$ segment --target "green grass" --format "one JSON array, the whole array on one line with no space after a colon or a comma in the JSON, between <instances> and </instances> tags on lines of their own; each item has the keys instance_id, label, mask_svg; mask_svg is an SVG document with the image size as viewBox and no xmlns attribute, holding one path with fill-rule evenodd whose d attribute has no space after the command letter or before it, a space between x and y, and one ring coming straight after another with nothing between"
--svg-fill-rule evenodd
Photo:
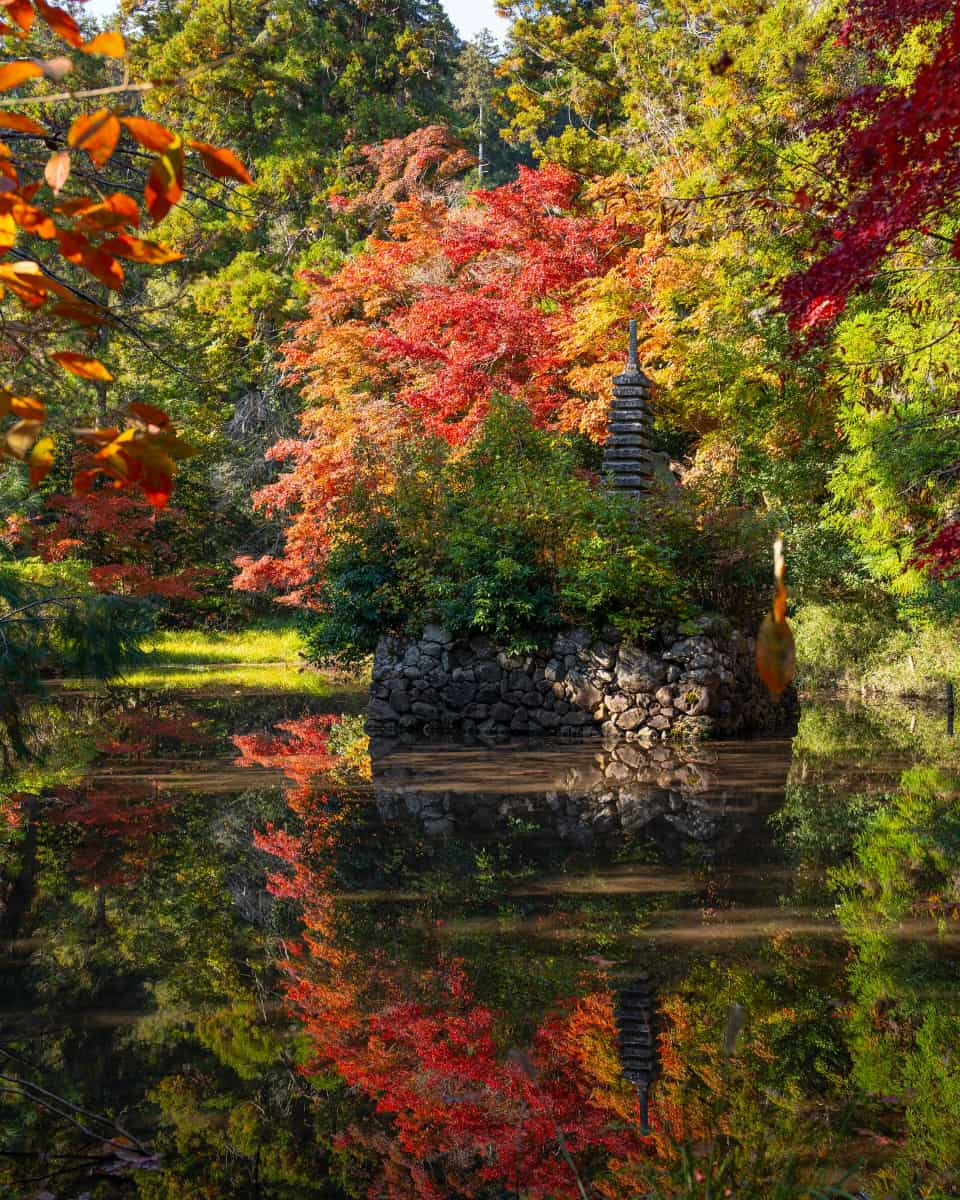
<instances>
[{"instance_id":1,"label":"green grass","mask_svg":"<svg viewBox=\"0 0 960 1200\"><path fill-rule=\"evenodd\" d=\"M241 665L245 667L282 664L301 665L298 655L303 643L299 633L292 625L272 622L233 632L194 630L161 631L144 644L144 648L151 656L151 667L164 666Z\"/></svg>"},{"instance_id":2,"label":"green grass","mask_svg":"<svg viewBox=\"0 0 960 1200\"><path fill-rule=\"evenodd\" d=\"M960 621L911 629L893 624L881 614L871 613L867 607L850 604L807 604L791 619L797 643L798 683L805 688L829 688L873 694L908 697L942 702L948 680L960 687Z\"/></svg>"},{"instance_id":3,"label":"green grass","mask_svg":"<svg viewBox=\"0 0 960 1200\"><path fill-rule=\"evenodd\" d=\"M295 665L257 665L213 666L202 664L192 669L185 667L143 667L126 671L115 681L128 686L152 690L203 691L258 691L271 692L284 691L315 694L330 694L344 690L328 677L319 673L310 671L299 672Z\"/></svg>"},{"instance_id":4,"label":"green grass","mask_svg":"<svg viewBox=\"0 0 960 1200\"><path fill-rule=\"evenodd\" d=\"M362 679L346 680L327 673L306 669L299 653L303 641L291 622L270 621L236 632L197 630L160 631L145 642L146 661L123 670L116 683L156 691L218 692L223 693L261 692L292 692L319 695L334 695L364 687ZM85 681L65 681L65 687L86 687Z\"/></svg>"}]
</instances>

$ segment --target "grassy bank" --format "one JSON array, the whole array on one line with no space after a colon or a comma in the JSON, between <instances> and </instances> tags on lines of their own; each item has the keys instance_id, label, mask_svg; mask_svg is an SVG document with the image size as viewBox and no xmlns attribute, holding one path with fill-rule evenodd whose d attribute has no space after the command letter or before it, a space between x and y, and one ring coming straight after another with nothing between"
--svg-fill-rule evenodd
<instances>
[{"instance_id":1,"label":"grassy bank","mask_svg":"<svg viewBox=\"0 0 960 1200\"><path fill-rule=\"evenodd\" d=\"M299 655L303 644L300 635L291 622L264 622L243 630L226 632L201 630L161 630L145 643L144 649L150 656L152 667L163 667L219 665L302 665Z\"/></svg>"},{"instance_id":2,"label":"grassy bank","mask_svg":"<svg viewBox=\"0 0 960 1200\"><path fill-rule=\"evenodd\" d=\"M124 671L121 680L126 685L156 690L287 691L323 695L342 692L352 682L325 672L309 669L301 656L302 640L293 623L274 620L237 631L177 630L160 631L144 643L146 661Z\"/></svg>"},{"instance_id":3,"label":"grassy bank","mask_svg":"<svg viewBox=\"0 0 960 1200\"><path fill-rule=\"evenodd\" d=\"M801 608L792 621L797 642L798 674L800 685L807 688L835 688L864 694L888 695L942 701L948 681L960 688L960 620L911 628L886 621L868 606L811 604Z\"/></svg>"}]
</instances>

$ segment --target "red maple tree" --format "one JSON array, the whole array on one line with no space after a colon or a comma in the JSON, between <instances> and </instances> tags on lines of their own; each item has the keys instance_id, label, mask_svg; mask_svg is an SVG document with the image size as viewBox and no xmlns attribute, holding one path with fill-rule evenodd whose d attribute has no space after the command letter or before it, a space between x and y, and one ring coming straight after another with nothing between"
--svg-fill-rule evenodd
<instances>
[{"instance_id":1,"label":"red maple tree","mask_svg":"<svg viewBox=\"0 0 960 1200\"><path fill-rule=\"evenodd\" d=\"M99 487L84 495L55 494L48 499L45 510L20 534L46 562L54 562L76 557L91 562L90 583L99 591L135 596L185 600L199 599L197 585L207 573L201 568L175 568L176 554L168 536L184 518L179 509L168 507L159 515L156 507L134 496Z\"/></svg>"},{"instance_id":2,"label":"red maple tree","mask_svg":"<svg viewBox=\"0 0 960 1200\"><path fill-rule=\"evenodd\" d=\"M912 28L931 21L943 22L933 53L908 83L898 86L873 84L854 90L821 127L840 131L843 140L829 173L843 187L827 198L827 209L833 211L822 232L822 243L829 247L816 261L784 282L782 300L794 330L812 332L823 328L843 311L850 295L870 283L882 259L910 231L925 231L960 195L960 9L954 0L854 0L840 34L841 41L857 41L874 54L901 43ZM960 257L960 231L953 242L953 254Z\"/></svg>"},{"instance_id":3,"label":"red maple tree","mask_svg":"<svg viewBox=\"0 0 960 1200\"><path fill-rule=\"evenodd\" d=\"M255 494L254 504L269 514L287 514L285 553L280 557L242 558L235 586L245 590L277 589L289 603L308 604L343 499L372 468L358 448L371 444L386 451L412 438L435 435L454 445L467 441L482 422L494 392L522 400L540 424L603 435L607 396L591 396L583 387L585 372L600 361L605 382L622 364L623 314L610 307L607 329L598 328L588 347L573 336L574 317L587 285L616 271L621 295L641 293L651 265L642 226L599 203L570 171L549 164L538 170L521 169L517 182L473 193L467 205L450 209L442 198L405 186L385 237L376 237L334 274L304 273L312 292L308 313L283 351L288 382L299 384L307 407L300 418L301 436L277 443L267 456L287 468L278 480Z\"/></svg>"}]
</instances>

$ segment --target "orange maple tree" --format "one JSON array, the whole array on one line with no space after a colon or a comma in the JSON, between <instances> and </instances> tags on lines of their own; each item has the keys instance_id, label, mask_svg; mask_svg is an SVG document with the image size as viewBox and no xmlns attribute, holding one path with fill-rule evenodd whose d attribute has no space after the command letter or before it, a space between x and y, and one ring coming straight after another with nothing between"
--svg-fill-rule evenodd
<instances>
[{"instance_id":1,"label":"orange maple tree","mask_svg":"<svg viewBox=\"0 0 960 1200\"><path fill-rule=\"evenodd\" d=\"M287 603L308 603L345 498L358 481L371 475L369 447L381 449L386 460L399 444L434 436L461 447L480 429L495 393L525 403L538 424L604 438L610 379L622 367L627 315L645 305L657 244L614 185L599 193L561 167L521 168L517 181L471 194L467 205L451 206L444 195L416 183L429 168L430 180L446 180L458 156L433 129L415 145L412 136L372 161L381 173L368 202L393 208L388 229L333 273L303 272L311 293L307 314L283 349L287 380L300 386L305 403L298 438L285 438L267 453L286 468L276 481L254 494L254 504L269 514L288 515L284 555L239 560L238 590L276 589ZM583 309L599 312L584 333ZM371 493L384 481L370 478Z\"/></svg>"},{"instance_id":2,"label":"orange maple tree","mask_svg":"<svg viewBox=\"0 0 960 1200\"><path fill-rule=\"evenodd\" d=\"M311 1051L301 1070L307 1077L336 1073L377 1111L374 1119L359 1117L338 1135L335 1147L351 1160L370 1154L377 1177L366 1193L392 1200L438 1200L442 1197L480 1197L492 1189L520 1190L532 1200L574 1200L581 1193L577 1168L614 1169L649 1154L651 1142L638 1132L636 1095L622 1077L616 1055L612 993L594 980L584 996L564 998L539 1024L527 1050L509 1049L503 1039L504 1014L479 1000L464 961L440 952L424 967L395 958L387 947L359 948L345 932L335 863L350 809L323 793L337 758L330 745L329 717L309 717L279 724L278 735L235 736L239 765L281 769L290 781L285 794L299 833L270 826L254 838L255 846L278 859L281 867L268 875L268 891L293 905L302 918L302 938L283 941L287 1008L302 1023Z\"/></svg>"},{"instance_id":3,"label":"orange maple tree","mask_svg":"<svg viewBox=\"0 0 960 1200\"><path fill-rule=\"evenodd\" d=\"M100 172L126 140L150 156L141 202L152 221L160 222L183 197L188 148L209 177L250 184L249 172L231 151L184 138L157 122L113 108L112 99L146 92L154 83L126 83L74 92L51 93L47 90L0 102L0 132L11 144L0 140L0 302L14 301L20 310L15 321L4 316L2 352L18 363L32 352L22 339L35 340L43 317L45 331L57 336L77 326L96 329L118 324L118 318L84 287L91 278L112 292L122 291L125 262L159 266L183 257L174 249L138 235L143 217L140 198L125 189L107 190ZM91 454L74 478L75 491L87 492L100 474L106 475L116 487L138 486L152 505L163 507L170 495L176 463L193 453L165 412L148 404L128 404L128 426L74 430L74 436ZM0 435L0 457L27 462L32 486L38 484L53 467L55 439L43 430L48 416L45 404L9 383L0 390L0 418L13 418ZM6 21L0 21L0 35L22 49L38 21L79 54L123 58L127 52L123 36L105 31L87 41L70 13L43 0L2 0ZM20 57L0 64L0 93L35 81L60 83L73 69L73 59L67 54L51 58ZM76 116L64 137L19 109L59 103L107 100L107 104ZM52 348L46 356L60 368L84 380L106 382L113 378L108 368L96 359L67 348ZM52 150L39 178L33 154L39 144Z\"/></svg>"}]
</instances>

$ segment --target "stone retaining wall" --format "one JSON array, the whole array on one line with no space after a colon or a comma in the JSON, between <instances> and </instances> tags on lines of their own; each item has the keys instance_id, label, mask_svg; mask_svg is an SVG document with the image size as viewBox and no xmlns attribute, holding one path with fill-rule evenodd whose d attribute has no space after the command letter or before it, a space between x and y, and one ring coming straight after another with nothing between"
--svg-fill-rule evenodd
<instances>
[{"instance_id":1,"label":"stone retaining wall","mask_svg":"<svg viewBox=\"0 0 960 1200\"><path fill-rule=\"evenodd\" d=\"M508 654L483 637L454 640L442 627L428 626L419 640L382 637L375 653L367 727L374 734L428 737L450 732L483 737L601 734L609 740L654 742L673 736L711 737L741 734L781 727L796 714L796 697L790 691L776 704L755 674L753 641L721 619L704 617L695 622L696 634L681 634L677 629L664 628L643 647L618 640L613 629L603 640L580 628L557 635L549 651L523 655Z\"/></svg>"}]
</instances>

